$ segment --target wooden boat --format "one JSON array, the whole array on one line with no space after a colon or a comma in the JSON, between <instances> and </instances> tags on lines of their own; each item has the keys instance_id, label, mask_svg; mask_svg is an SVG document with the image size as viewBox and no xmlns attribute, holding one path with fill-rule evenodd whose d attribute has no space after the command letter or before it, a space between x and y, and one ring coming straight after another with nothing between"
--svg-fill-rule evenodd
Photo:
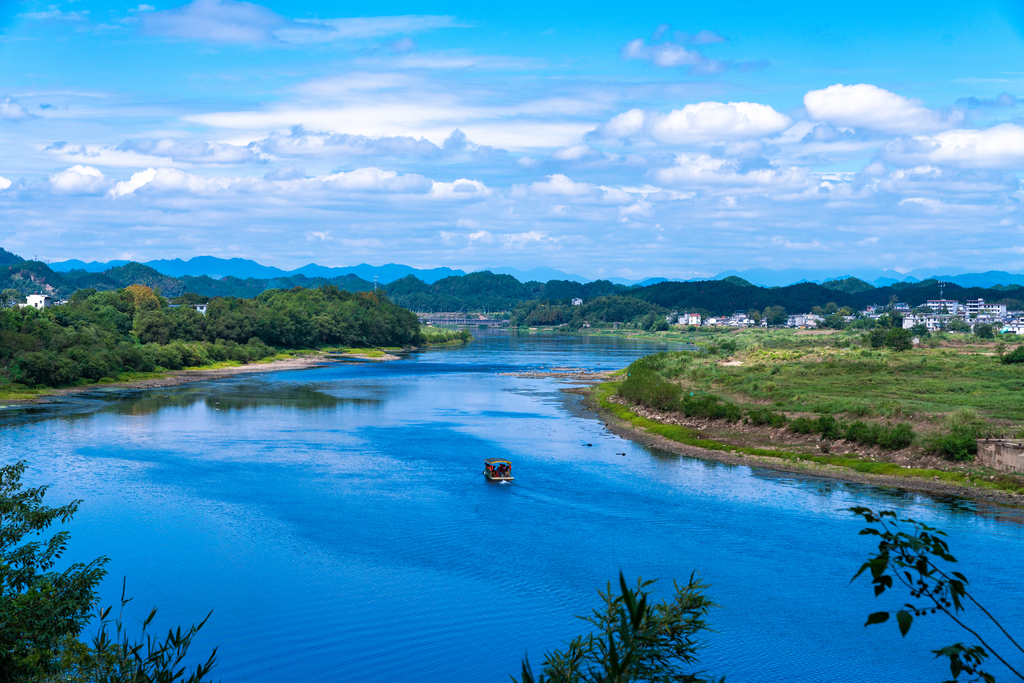
<instances>
[{"instance_id":1,"label":"wooden boat","mask_svg":"<svg viewBox=\"0 0 1024 683\"><path fill-rule=\"evenodd\" d=\"M491 481L512 481L515 479L511 475L511 468L512 464L509 460L498 458L490 458L485 460L484 476Z\"/></svg>"}]
</instances>

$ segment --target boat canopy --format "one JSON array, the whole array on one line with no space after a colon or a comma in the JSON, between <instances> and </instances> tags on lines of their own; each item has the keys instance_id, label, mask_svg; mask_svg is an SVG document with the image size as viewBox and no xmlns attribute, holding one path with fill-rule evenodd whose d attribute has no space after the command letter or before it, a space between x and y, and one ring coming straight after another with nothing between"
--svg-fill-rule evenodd
<instances>
[{"instance_id":1,"label":"boat canopy","mask_svg":"<svg viewBox=\"0 0 1024 683\"><path fill-rule=\"evenodd\" d=\"M485 464L507 464L511 465L512 464L509 460L498 458L490 458L484 460Z\"/></svg>"}]
</instances>

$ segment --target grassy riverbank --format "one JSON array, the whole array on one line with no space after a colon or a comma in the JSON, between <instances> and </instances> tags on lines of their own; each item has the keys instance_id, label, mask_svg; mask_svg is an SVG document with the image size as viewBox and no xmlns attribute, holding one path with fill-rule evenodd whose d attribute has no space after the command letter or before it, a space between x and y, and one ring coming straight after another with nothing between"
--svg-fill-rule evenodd
<instances>
[{"instance_id":1,"label":"grassy riverbank","mask_svg":"<svg viewBox=\"0 0 1024 683\"><path fill-rule=\"evenodd\" d=\"M1023 477L985 470L974 464L975 438L991 434L1010 437L1024 432L1024 365L1001 363L999 354L1008 350L996 342L966 337L929 340L935 343L902 352L871 348L864 335L851 333L817 334L752 330L743 332L691 334L680 337L703 347L706 353L673 352L645 358L629 367L629 380L603 384L595 395L601 408L636 427L683 444L720 451L843 467L857 473L919 478L1024 494Z\"/></svg>"}]
</instances>

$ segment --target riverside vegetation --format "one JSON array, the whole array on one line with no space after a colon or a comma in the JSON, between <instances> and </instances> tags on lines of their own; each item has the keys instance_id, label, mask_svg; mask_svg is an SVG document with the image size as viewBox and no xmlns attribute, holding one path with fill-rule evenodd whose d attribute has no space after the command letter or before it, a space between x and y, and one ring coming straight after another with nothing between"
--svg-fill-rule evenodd
<instances>
[{"instance_id":1,"label":"riverside vegetation","mask_svg":"<svg viewBox=\"0 0 1024 683\"><path fill-rule=\"evenodd\" d=\"M469 334L444 330L421 330L415 314L390 302L383 293L349 293L331 285L316 289L269 290L252 299L224 297L211 300L204 316L186 304L174 308L156 291L140 284L113 291L78 290L65 305L40 310L30 307L0 309L0 393L14 398L43 388L133 380L168 370L224 364L241 364L316 349L347 350L380 347L402 348L418 344L469 340Z\"/></svg>"},{"instance_id":2,"label":"riverside vegetation","mask_svg":"<svg viewBox=\"0 0 1024 683\"><path fill-rule=\"evenodd\" d=\"M698 344L704 352L664 352L639 359L626 369L623 377L597 388L598 401L608 410L639 427L680 442L712 449L845 466L864 473L918 476L1024 493L1024 477L985 471L973 464L977 438L988 436L1016 436L1024 434L1024 347L966 335L936 335L910 350L901 337L875 348L871 334L841 332L825 335L783 331L748 330L729 333L662 334Z\"/></svg>"},{"instance_id":3,"label":"riverside vegetation","mask_svg":"<svg viewBox=\"0 0 1024 683\"><path fill-rule=\"evenodd\" d=\"M47 486L25 488L21 481L27 463L21 462L0 467L0 644L0 680L16 683L197 683L208 680L217 662L216 648L204 659L189 654L189 647L212 614L187 628L174 627L162 638L151 633L157 610L153 609L137 631L98 603L97 588L106 575L107 557L73 563L61 572L53 568L63 563L69 534L65 529L39 541L55 522L69 523L81 500L54 508L43 504ZM617 595L609 584L600 594L601 605L583 619L596 630L544 655L541 673L536 675L524 657L520 683L699 683L713 680L696 668L704 634L710 630L707 617L716 607L696 573L684 585L675 584L672 597L655 603L651 581L640 580L631 588L620 571ZM889 512L857 507L849 510L869 523L860 533L878 538L878 552L863 563L853 578L869 573L876 597L902 588L910 597L894 614L901 634L905 636L917 618L943 613L973 637L976 643L959 642L933 651L936 656L948 659L953 680L995 682L995 676L986 670L990 656L1022 681L1016 661L1024 651L1009 632L970 592L966 576L949 568L957 559L950 554L944 532ZM864 626L888 622L890 611L871 612ZM122 589L122 609L127 602Z\"/></svg>"}]
</instances>

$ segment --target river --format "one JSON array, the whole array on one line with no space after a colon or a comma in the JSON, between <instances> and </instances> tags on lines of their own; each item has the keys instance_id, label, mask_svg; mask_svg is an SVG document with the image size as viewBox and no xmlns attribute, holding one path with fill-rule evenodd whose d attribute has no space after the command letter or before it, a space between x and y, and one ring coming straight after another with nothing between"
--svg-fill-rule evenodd
<instances>
[{"instance_id":1,"label":"river","mask_svg":"<svg viewBox=\"0 0 1024 683\"><path fill-rule=\"evenodd\" d=\"M213 609L195 653L220 645L217 676L224 681L414 681L429 675L458 683L507 682L527 650L533 663L586 626L574 617L597 605L596 589L619 575L661 578L662 590L698 571L716 603L701 666L736 683L759 681L941 681L949 671L929 650L966 638L938 616L922 619L903 640L893 624L863 628L866 614L900 602L873 598L867 581L849 582L872 546L846 508L856 504L897 509L945 529L973 587L1020 634L1024 619L1018 575L1024 562L1024 515L1013 509L690 459L642 447L610 434L557 379L525 379L501 373L561 366L614 369L664 346L621 339L483 333L470 345L418 351L392 363L337 363L315 369L242 376L172 388L132 391L113 389L63 398L54 404L0 409L2 461L29 460L29 483L53 483L47 502L85 501L72 524L69 558L111 557L103 602L115 602L125 576L133 620L157 605L160 625L196 622ZM491 484L481 476L483 458L498 455L514 461L514 484Z\"/></svg>"}]
</instances>

